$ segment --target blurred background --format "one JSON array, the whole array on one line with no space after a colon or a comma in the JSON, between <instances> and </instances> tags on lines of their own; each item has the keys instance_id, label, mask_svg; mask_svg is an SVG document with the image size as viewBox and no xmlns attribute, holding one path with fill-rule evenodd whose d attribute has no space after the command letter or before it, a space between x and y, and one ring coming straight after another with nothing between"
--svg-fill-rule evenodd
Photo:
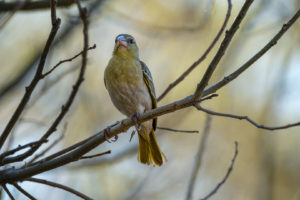
<instances>
[{"instance_id":1,"label":"blurred background","mask_svg":"<svg viewBox=\"0 0 300 200\"><path fill-rule=\"evenodd\" d=\"M88 64L85 79L69 112L54 134L49 139L53 141L62 135L64 124L69 122L64 138L47 155L78 142L90 136L125 117L117 111L111 102L103 81L103 73L112 53L115 37L121 33L128 33L135 37L140 50L140 59L145 62L151 71L158 96L193 63L202 55L214 38L223 23L227 10L227 0L129 0L125 1L119 0L102 1L87 0L82 3L90 9L90 24L89 35L90 46L97 45L96 49L88 52ZM144 166L136 161L138 140L136 134L129 144L132 129L119 135L119 140L114 143L105 143L93 150L90 154L100 153L109 150L113 153L94 159L81 161L41 174L36 177L67 185L95 199L137 199L185 199L190 178L206 119L206 114L192 107L159 117L158 126L184 130L198 130L200 134L194 133L178 133L160 130L156 131L158 143L169 162L161 167ZM208 136L202 164L198 174L192 199L199 199L207 195L225 176L234 153L234 141L239 142L239 153L232 173L227 181L211 199L276 200L282 199L299 200L300 196L300 127L277 131L263 131L245 121L212 116L210 132ZM214 111L248 116L259 124L271 126L279 126L300 121L300 66L300 24L298 20L275 46L264 56L234 81L218 91L219 97L203 102L203 107ZM0 29L0 129L3 130L24 93L25 88L30 82L35 72L39 58L51 28L50 9L45 10L19 11ZM210 86L236 70L267 44L280 29L283 23L287 22L300 7L300 0L260 0L253 3L222 60L209 83ZM76 79L81 61L80 57L70 62L63 64L49 76L40 82L18 124L11 139L10 148L39 139L56 117L67 98ZM46 72L61 60L70 58L81 51L83 44L82 25L78 17L77 7L73 4L68 7L58 9L57 16L62 19L61 28L51 49L45 67ZM212 59L224 35L206 59L158 104L161 106L182 99L194 92L209 63ZM35 183L24 182L20 185L38 199L52 200L56 199L71 200L81 199L65 191ZM227 30L245 1L241 0L232 0L233 7ZM14 188L8 187L17 200L27 198ZM3 24L9 13L4 11L0 15L0 23ZM6 194L2 194L2 199L9 199ZM39 150L45 149L49 142Z\"/></svg>"}]
</instances>

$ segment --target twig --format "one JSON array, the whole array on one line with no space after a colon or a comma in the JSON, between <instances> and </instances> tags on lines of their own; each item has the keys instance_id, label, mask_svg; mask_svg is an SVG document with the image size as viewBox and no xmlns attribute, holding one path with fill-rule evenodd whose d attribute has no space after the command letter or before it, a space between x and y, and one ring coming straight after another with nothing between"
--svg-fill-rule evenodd
<instances>
[{"instance_id":1,"label":"twig","mask_svg":"<svg viewBox=\"0 0 300 200\"><path fill-rule=\"evenodd\" d=\"M80 53L69 59L66 59L61 61L56 65L49 71L46 73L42 75L42 78L46 77L48 75L54 70L61 64L65 62L70 62L74 59L81 55L83 52L82 50ZM96 48L96 44L95 43L93 47L90 47L86 50L91 50Z\"/></svg>"},{"instance_id":2,"label":"twig","mask_svg":"<svg viewBox=\"0 0 300 200\"><path fill-rule=\"evenodd\" d=\"M18 120L24 109L29 100L32 93L38 83L41 79L42 72L44 68L45 63L49 50L57 32L60 26L61 20L58 18L56 21L55 25L53 26L41 56L39 64L34 77L28 87L26 87L26 91L20 103L5 128L0 137L0 150L14 126Z\"/></svg>"},{"instance_id":3,"label":"twig","mask_svg":"<svg viewBox=\"0 0 300 200\"><path fill-rule=\"evenodd\" d=\"M228 0L228 8L226 16L221 28L216 36L208 48L200 58L193 64L178 78L172 83L168 86L168 87L157 99L158 102L164 98L171 90L181 82L184 78L190 74L190 72L194 70L202 61L206 59L207 56L213 48L221 36L227 24L231 14L232 4L231 5L231 0Z\"/></svg>"},{"instance_id":4,"label":"twig","mask_svg":"<svg viewBox=\"0 0 300 200\"><path fill-rule=\"evenodd\" d=\"M89 156L84 156L80 158L80 160L93 158L108 154L111 154L111 150L109 150L107 151L102 153Z\"/></svg>"},{"instance_id":5,"label":"twig","mask_svg":"<svg viewBox=\"0 0 300 200\"><path fill-rule=\"evenodd\" d=\"M80 1L76 1L76 2L78 6L81 18L83 22L84 28L83 32L84 34L84 44L82 56L82 64L77 81L76 82L72 89L73 89L65 105L63 105L60 113L46 133L42 136L40 140L44 140L48 138L54 131L56 131L57 127L60 123L68 111L72 104L78 91L81 84L84 80L84 76L87 62L88 40L88 21L87 17L88 17L87 9L85 8L81 9ZM16 162L17 161L21 161L30 156L40 147L38 146L33 148L20 155L11 158L7 158L3 159L3 163L7 164L8 163Z\"/></svg>"},{"instance_id":6,"label":"twig","mask_svg":"<svg viewBox=\"0 0 300 200\"><path fill-rule=\"evenodd\" d=\"M13 183L13 184L15 187L16 188L22 193L30 199L33 200L38 200L36 198L31 195L16 183Z\"/></svg>"},{"instance_id":7,"label":"twig","mask_svg":"<svg viewBox=\"0 0 300 200\"><path fill-rule=\"evenodd\" d=\"M246 116L241 116L229 114L222 113L211 111L200 106L200 104L199 104L195 106L197 109L205 112L211 115L213 115L225 117L233 118L241 120L246 120L258 128L269 130L273 131L274 130L286 129L291 127L300 126L300 122L295 123L282 126L274 127L270 127L262 125L257 124L257 123L248 117Z\"/></svg>"},{"instance_id":8,"label":"twig","mask_svg":"<svg viewBox=\"0 0 300 200\"><path fill-rule=\"evenodd\" d=\"M47 126L47 123L43 121L32 118L19 118L19 121L22 122L32 123L40 126Z\"/></svg>"},{"instance_id":9,"label":"twig","mask_svg":"<svg viewBox=\"0 0 300 200\"><path fill-rule=\"evenodd\" d=\"M27 164L27 165L32 163L37 159L42 156L51 149L60 141L62 140L67 130L67 127L68 123L65 123L64 130L62 132L61 136L54 141L53 142L52 144L43 151L40 153L35 155Z\"/></svg>"},{"instance_id":10,"label":"twig","mask_svg":"<svg viewBox=\"0 0 300 200\"><path fill-rule=\"evenodd\" d=\"M218 51L213 59L209 65L203 77L198 85L196 90L194 94L194 99L198 99L202 96L204 96L202 94L210 79L214 71L219 63L231 41L233 37L238 29L240 24L244 18L249 8L253 2L255 0L246 0L244 4L237 17L236 17L234 22L228 31L226 31L225 37L222 42Z\"/></svg>"},{"instance_id":11,"label":"twig","mask_svg":"<svg viewBox=\"0 0 300 200\"><path fill-rule=\"evenodd\" d=\"M20 9L21 10L33 10L42 9L46 9L50 8L49 0L42 0L38 1L32 1L30 2ZM20 2L11 2L1 1L0 4L0 12L6 11L10 11L14 9L18 4ZM71 0L59 0L57 7L67 7L73 4L75 2Z\"/></svg>"},{"instance_id":12,"label":"twig","mask_svg":"<svg viewBox=\"0 0 300 200\"><path fill-rule=\"evenodd\" d=\"M200 200L207 200L209 198L218 191L219 188L225 183L228 178L230 174L233 169L233 166L237 156L238 152L238 144L239 143L235 142L235 152L233 158L231 162L231 164L227 172L227 173L222 181L210 192L207 196Z\"/></svg>"},{"instance_id":13,"label":"twig","mask_svg":"<svg viewBox=\"0 0 300 200\"><path fill-rule=\"evenodd\" d=\"M188 189L186 197L186 200L188 200L192 199L193 191L194 191L194 187L199 170L201 166L202 161L205 148L206 148L207 138L209 134L210 130L211 120L211 118L208 114L207 116L204 129L203 132L203 134L200 141L196 157L195 162L194 169L193 169L189 183Z\"/></svg>"},{"instance_id":14,"label":"twig","mask_svg":"<svg viewBox=\"0 0 300 200\"><path fill-rule=\"evenodd\" d=\"M48 185L54 187L56 187L69 192L74 194L82 198L83 199L87 200L91 200L93 199L83 194L78 191L64 185L49 181L43 179L31 178L26 178L28 179L24 179L24 181L36 182L37 183Z\"/></svg>"},{"instance_id":15,"label":"twig","mask_svg":"<svg viewBox=\"0 0 300 200\"><path fill-rule=\"evenodd\" d=\"M8 195L9 196L11 200L15 200L15 199L12 195L8 189L5 184L0 185L2 186L2 187Z\"/></svg>"},{"instance_id":16,"label":"twig","mask_svg":"<svg viewBox=\"0 0 300 200\"><path fill-rule=\"evenodd\" d=\"M12 155L18 151L19 151L25 148L30 147L32 148L37 145L41 145L40 144L48 142L48 140L42 140L44 141L40 141L32 142L22 146L20 146L16 148L5 152L0 155L0 162L4 159L2 158L8 157L6 156ZM2 166L3 166L3 162L2 164L0 164Z\"/></svg>"},{"instance_id":17,"label":"twig","mask_svg":"<svg viewBox=\"0 0 300 200\"><path fill-rule=\"evenodd\" d=\"M247 69L255 62L260 58L278 42L278 41L294 23L300 16L300 8L295 14L289 21L289 22L283 25L281 29L271 41L262 49L256 54L247 62L237 70L228 76L224 77L224 79L216 84L212 86L204 91L202 96L205 96L215 92L229 83L235 79Z\"/></svg>"},{"instance_id":18,"label":"twig","mask_svg":"<svg viewBox=\"0 0 300 200\"><path fill-rule=\"evenodd\" d=\"M135 134L135 130L133 130L131 134L131 136L129 141L130 143L132 139ZM157 128L158 128L158 127L157 126Z\"/></svg>"},{"instance_id":19,"label":"twig","mask_svg":"<svg viewBox=\"0 0 300 200\"><path fill-rule=\"evenodd\" d=\"M157 127L157 129L165 130L175 132L191 133L199 133L199 131L195 130L194 131L182 130L173 129L169 128L161 127Z\"/></svg>"},{"instance_id":20,"label":"twig","mask_svg":"<svg viewBox=\"0 0 300 200\"><path fill-rule=\"evenodd\" d=\"M56 16L56 10L57 0L50 0L51 14L51 20L53 27L55 25L57 17Z\"/></svg>"}]
</instances>

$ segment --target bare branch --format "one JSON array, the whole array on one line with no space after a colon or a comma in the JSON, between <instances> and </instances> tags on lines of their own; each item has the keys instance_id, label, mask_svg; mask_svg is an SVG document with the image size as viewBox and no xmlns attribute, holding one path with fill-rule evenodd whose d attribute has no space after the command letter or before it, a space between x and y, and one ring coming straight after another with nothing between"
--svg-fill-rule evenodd
<instances>
[{"instance_id":1,"label":"bare branch","mask_svg":"<svg viewBox=\"0 0 300 200\"><path fill-rule=\"evenodd\" d=\"M165 130L175 132L191 133L199 133L199 131L195 130L191 131L185 130L180 130L168 128L162 127L157 127L157 129Z\"/></svg>"},{"instance_id":2,"label":"bare branch","mask_svg":"<svg viewBox=\"0 0 300 200\"><path fill-rule=\"evenodd\" d=\"M2 187L10 198L11 200L15 200L15 199L12 195L8 189L5 184L0 185L2 186Z\"/></svg>"},{"instance_id":3,"label":"bare branch","mask_svg":"<svg viewBox=\"0 0 300 200\"><path fill-rule=\"evenodd\" d=\"M202 94L210 79L213 73L226 51L226 50L230 43L233 37L238 29L240 24L244 18L249 8L253 2L255 0L246 0L244 4L237 17L236 17L234 22L228 31L226 31L225 37L222 42L218 51L214 58L209 65L203 77L198 85L194 95L195 98L198 99L202 96L204 96Z\"/></svg>"},{"instance_id":4,"label":"bare branch","mask_svg":"<svg viewBox=\"0 0 300 200\"><path fill-rule=\"evenodd\" d=\"M91 200L93 199L83 194L78 191L64 185L56 183L42 179L32 178L28 178L23 180L26 181L34 182L42 184L47 185L54 187L56 187L69 192L74 194L82 198L83 199L87 200Z\"/></svg>"},{"instance_id":5,"label":"bare branch","mask_svg":"<svg viewBox=\"0 0 300 200\"><path fill-rule=\"evenodd\" d=\"M33 200L38 200L36 198L31 195L16 183L13 183L14 186L22 193L30 199Z\"/></svg>"},{"instance_id":6,"label":"bare branch","mask_svg":"<svg viewBox=\"0 0 300 200\"><path fill-rule=\"evenodd\" d=\"M49 71L41 76L43 77L43 78L50 74L53 70L54 70L61 64L65 62L70 62L74 59L81 55L82 55L83 51L80 52L80 53L69 59L63 60L61 61L56 65ZM89 47L87 50L95 49L96 48L96 44L95 43L93 47Z\"/></svg>"},{"instance_id":7,"label":"bare branch","mask_svg":"<svg viewBox=\"0 0 300 200\"><path fill-rule=\"evenodd\" d=\"M300 122L295 123L282 126L274 127L270 127L262 125L257 124L257 123L248 117L246 116L241 116L229 114L221 113L208 110L200 106L200 104L199 104L195 106L197 109L205 112L211 115L213 115L225 117L233 118L241 120L246 120L258 128L269 130L273 131L274 130L286 129L291 127L300 126Z\"/></svg>"},{"instance_id":8,"label":"bare branch","mask_svg":"<svg viewBox=\"0 0 300 200\"><path fill-rule=\"evenodd\" d=\"M221 36L227 24L231 14L232 4L231 5L231 0L228 0L228 8L226 16L221 28L216 36L208 48L200 58L194 63L178 78L172 83L168 86L168 87L157 99L158 102L164 98L170 91L182 81L183 81L184 78L190 74L190 72L194 70L202 61L206 59L207 56L213 48Z\"/></svg>"},{"instance_id":9,"label":"bare branch","mask_svg":"<svg viewBox=\"0 0 300 200\"><path fill-rule=\"evenodd\" d=\"M27 88L26 86L26 91L20 103L5 128L0 137L0 150L14 126L18 120L24 109L29 100L32 93L38 83L41 79L42 72L44 67L47 56L52 43L58 30L60 26L61 20L58 18L56 21L55 25L53 26L47 41L44 49L41 56L39 64L34 77L29 86Z\"/></svg>"},{"instance_id":10,"label":"bare branch","mask_svg":"<svg viewBox=\"0 0 300 200\"><path fill-rule=\"evenodd\" d=\"M0 162L1 162L0 166L3 166L2 160L4 159L2 158L8 157L6 156L12 155L18 151L19 151L25 148L29 147L33 148L33 147L41 144L44 143L48 142L48 140L43 140L45 141L40 141L32 142L22 146L20 144L20 146L16 148L5 152L0 155Z\"/></svg>"},{"instance_id":11,"label":"bare branch","mask_svg":"<svg viewBox=\"0 0 300 200\"><path fill-rule=\"evenodd\" d=\"M235 152L233 158L231 162L231 164L229 168L227 173L224 178L207 196L200 200L205 200L209 199L212 195L216 193L221 186L225 183L228 178L230 174L233 169L233 166L237 156L238 152L238 144L239 143L235 142Z\"/></svg>"},{"instance_id":12,"label":"bare branch","mask_svg":"<svg viewBox=\"0 0 300 200\"><path fill-rule=\"evenodd\" d=\"M215 92L226 85L230 82L237 78L237 77L247 69L255 62L260 58L270 49L271 49L286 32L295 22L300 16L300 8L295 14L289 21L289 22L283 25L281 29L271 41L262 49L256 54L247 62L237 70L228 76L224 77L224 79L216 84L207 89L203 92L202 96L205 96Z\"/></svg>"},{"instance_id":13,"label":"bare branch","mask_svg":"<svg viewBox=\"0 0 300 200\"><path fill-rule=\"evenodd\" d=\"M200 169L203 157L204 152L206 145L208 134L209 136L211 122L211 118L208 114L207 116L204 129L203 132L203 134L200 141L198 151L196 156L194 169L193 169L190 180L186 197L186 200L188 200L192 199L193 191L194 191L194 187L198 173L199 169Z\"/></svg>"},{"instance_id":14,"label":"bare branch","mask_svg":"<svg viewBox=\"0 0 300 200\"><path fill-rule=\"evenodd\" d=\"M61 136L54 141L53 140L52 144L43 151L40 153L35 155L27 164L27 165L30 164L40 157L41 157L47 152L55 146L58 142L62 140L67 130L67 127L68 123L65 123L64 130L62 132Z\"/></svg>"},{"instance_id":15,"label":"bare branch","mask_svg":"<svg viewBox=\"0 0 300 200\"><path fill-rule=\"evenodd\" d=\"M84 156L80 158L80 160L84 159L88 159L97 157L108 154L111 154L111 150L109 150L107 151L102 153L89 156Z\"/></svg>"},{"instance_id":16,"label":"bare branch","mask_svg":"<svg viewBox=\"0 0 300 200\"><path fill-rule=\"evenodd\" d=\"M57 0L50 0L51 14L51 20L53 27L55 25L57 17L56 16L56 10Z\"/></svg>"},{"instance_id":17,"label":"bare branch","mask_svg":"<svg viewBox=\"0 0 300 200\"><path fill-rule=\"evenodd\" d=\"M87 62L88 40L88 21L87 17L88 17L87 9L85 8L81 9L81 6L79 1L75 2L77 3L82 21L83 21L84 29L83 31L84 35L84 44L82 56L82 64L77 81L76 82L72 89L73 89L65 105L63 105L60 113L46 133L42 136L40 140L44 140L48 138L54 131L56 131L57 127L68 111L72 104L78 91L81 84L84 80L84 76ZM37 146L33 148L20 155L11 158L7 158L3 159L3 163L8 164L6 163L11 163L17 161L21 161L26 158L32 155L40 146Z\"/></svg>"},{"instance_id":18,"label":"bare branch","mask_svg":"<svg viewBox=\"0 0 300 200\"><path fill-rule=\"evenodd\" d=\"M21 10L30 10L45 9L49 9L50 7L49 0L42 0L38 1L32 1L30 2L20 9ZM6 11L10 11L14 9L19 3L20 2L9 2L1 1L0 4L0 12ZM67 7L73 4L75 2L72 0L59 0L57 7Z\"/></svg>"}]
</instances>

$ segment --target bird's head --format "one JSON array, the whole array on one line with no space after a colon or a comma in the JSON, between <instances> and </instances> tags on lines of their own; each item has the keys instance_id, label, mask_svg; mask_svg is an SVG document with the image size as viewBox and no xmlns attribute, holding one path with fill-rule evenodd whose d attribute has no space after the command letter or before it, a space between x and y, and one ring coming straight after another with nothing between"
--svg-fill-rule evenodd
<instances>
[{"instance_id":1,"label":"bird's head","mask_svg":"<svg viewBox=\"0 0 300 200\"><path fill-rule=\"evenodd\" d=\"M115 44L113 54L114 56L118 56L124 58L130 57L137 58L139 57L139 51L135 40L131 35L125 34L121 34L117 36L115 40Z\"/></svg>"}]
</instances>

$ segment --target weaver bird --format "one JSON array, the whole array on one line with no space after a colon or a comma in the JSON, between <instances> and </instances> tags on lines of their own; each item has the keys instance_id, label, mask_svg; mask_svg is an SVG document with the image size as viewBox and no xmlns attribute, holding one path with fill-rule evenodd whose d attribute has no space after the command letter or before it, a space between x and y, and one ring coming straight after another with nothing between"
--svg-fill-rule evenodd
<instances>
[{"instance_id":1,"label":"weaver bird","mask_svg":"<svg viewBox=\"0 0 300 200\"><path fill-rule=\"evenodd\" d=\"M132 118L135 122L138 118L139 114L148 111L157 107L157 102L153 80L150 72L145 63L139 60L139 51L135 40L131 35L125 34L121 34L116 37L113 54L105 70L104 78L104 82L114 106L123 114ZM139 150L137 158L139 162L149 165L159 166L168 161L162 152L157 143L154 131L155 131L157 124L157 118L154 119L144 122L136 127L139 139Z\"/></svg>"}]
</instances>

